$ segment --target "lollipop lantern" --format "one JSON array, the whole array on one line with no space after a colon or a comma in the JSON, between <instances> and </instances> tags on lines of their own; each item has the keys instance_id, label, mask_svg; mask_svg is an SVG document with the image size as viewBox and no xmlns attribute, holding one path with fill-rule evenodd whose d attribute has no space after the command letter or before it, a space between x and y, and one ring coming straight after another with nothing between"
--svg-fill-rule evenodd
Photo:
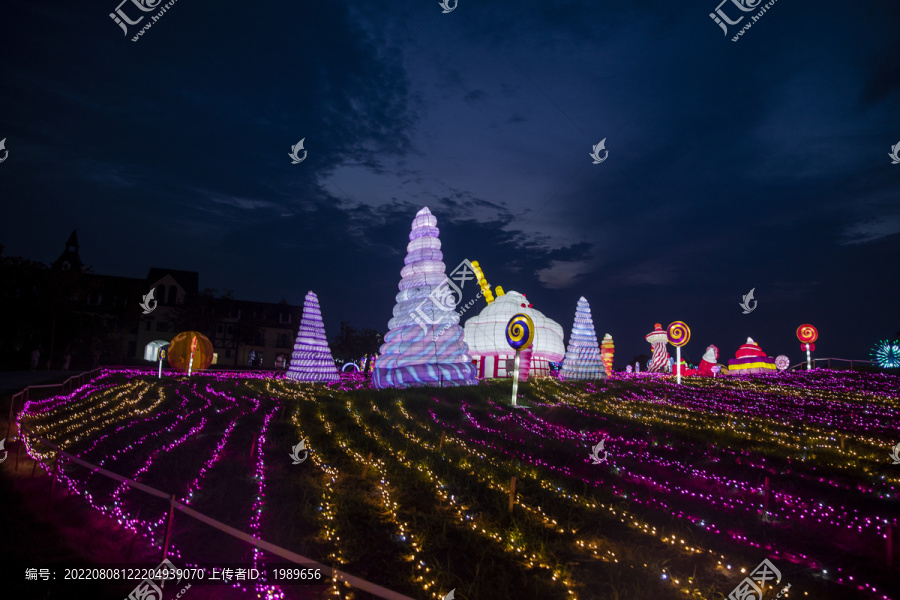
<instances>
[{"instance_id":1,"label":"lollipop lantern","mask_svg":"<svg viewBox=\"0 0 900 600\"><path fill-rule=\"evenodd\" d=\"M811 370L811 359L810 352L815 349L814 343L818 337L818 330L812 325L808 324L804 324L798 327L796 334L801 344L801 349L805 349L807 353L807 370Z\"/></svg>"},{"instance_id":2,"label":"lollipop lantern","mask_svg":"<svg viewBox=\"0 0 900 600\"><path fill-rule=\"evenodd\" d=\"M183 331L175 336L168 345L166 358L170 367L176 370L192 373L194 364L198 365L198 369L208 369L212 363L214 348L209 339L201 333L194 331Z\"/></svg>"},{"instance_id":3,"label":"lollipop lantern","mask_svg":"<svg viewBox=\"0 0 900 600\"><path fill-rule=\"evenodd\" d=\"M517 391L519 375L520 355L521 350L529 348L533 342L535 327L532 319L527 314L519 313L513 316L507 324L506 333L506 338L509 345L516 351L514 363L514 367L512 393L512 407L517 406Z\"/></svg>"},{"instance_id":4,"label":"lollipop lantern","mask_svg":"<svg viewBox=\"0 0 900 600\"><path fill-rule=\"evenodd\" d=\"M669 343L677 347L684 346L689 342L691 335L690 329L684 322L676 321L667 326L667 334Z\"/></svg>"},{"instance_id":5,"label":"lollipop lantern","mask_svg":"<svg viewBox=\"0 0 900 600\"><path fill-rule=\"evenodd\" d=\"M159 365L158 378L162 379L161 378L162 365L163 361L167 358L169 343L158 349L158 357Z\"/></svg>"},{"instance_id":6,"label":"lollipop lantern","mask_svg":"<svg viewBox=\"0 0 900 600\"><path fill-rule=\"evenodd\" d=\"M198 338L192 337L191 347L190 360L188 370L188 376L191 376L192 367L194 356L195 350L196 352L198 342Z\"/></svg>"},{"instance_id":7,"label":"lollipop lantern","mask_svg":"<svg viewBox=\"0 0 900 600\"><path fill-rule=\"evenodd\" d=\"M783 371L787 369L790 365L790 361L788 357L784 355L779 355L775 360L775 364L779 371Z\"/></svg>"},{"instance_id":8,"label":"lollipop lantern","mask_svg":"<svg viewBox=\"0 0 900 600\"><path fill-rule=\"evenodd\" d=\"M534 324L531 318L527 314L518 313L513 316L508 323L506 330L506 338L509 345L517 351L525 349L531 346L534 336Z\"/></svg>"},{"instance_id":9,"label":"lollipop lantern","mask_svg":"<svg viewBox=\"0 0 900 600\"><path fill-rule=\"evenodd\" d=\"M685 345L689 342L691 334L690 329L686 323L679 321L675 321L670 324L667 329L667 335L669 343L676 346L677 382L679 385L681 382L681 346Z\"/></svg>"},{"instance_id":10,"label":"lollipop lantern","mask_svg":"<svg viewBox=\"0 0 900 600\"><path fill-rule=\"evenodd\" d=\"M818 331L813 325L805 324L797 328L797 338L803 343L812 343L816 341L818 337Z\"/></svg>"}]
</instances>

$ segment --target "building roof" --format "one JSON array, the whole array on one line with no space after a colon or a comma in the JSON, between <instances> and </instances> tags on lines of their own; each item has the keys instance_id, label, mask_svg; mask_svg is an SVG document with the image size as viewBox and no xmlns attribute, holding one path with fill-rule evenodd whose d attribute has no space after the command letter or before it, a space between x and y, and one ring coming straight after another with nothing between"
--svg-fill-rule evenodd
<instances>
[{"instance_id":1,"label":"building roof","mask_svg":"<svg viewBox=\"0 0 900 600\"><path fill-rule=\"evenodd\" d=\"M57 260L51 266L58 269L62 267L64 263L68 263L70 269L75 270L83 270L84 265L79 255L77 234L74 228L66 243L66 247Z\"/></svg>"},{"instance_id":2,"label":"building roof","mask_svg":"<svg viewBox=\"0 0 900 600\"><path fill-rule=\"evenodd\" d=\"M153 284L168 275L172 277L185 291L189 295L196 295L199 290L199 273L192 271L188 271L158 268L153 267L148 270L147 283Z\"/></svg>"}]
</instances>

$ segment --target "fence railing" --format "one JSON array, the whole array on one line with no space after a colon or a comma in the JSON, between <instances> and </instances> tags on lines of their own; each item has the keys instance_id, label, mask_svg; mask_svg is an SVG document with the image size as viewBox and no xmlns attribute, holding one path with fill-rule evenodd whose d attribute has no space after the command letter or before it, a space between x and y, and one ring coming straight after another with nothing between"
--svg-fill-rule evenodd
<instances>
[{"instance_id":1,"label":"fence railing","mask_svg":"<svg viewBox=\"0 0 900 600\"><path fill-rule=\"evenodd\" d=\"M831 368L831 361L841 362L845 362L849 363L849 369L853 370L853 363L862 364L874 364L874 361L868 360L852 359L830 358L815 358L810 361L812 368L816 368L818 362L819 363L826 362L825 368ZM804 361L792 366L787 370L795 370L799 368L805 369L808 361Z\"/></svg>"},{"instance_id":2,"label":"fence railing","mask_svg":"<svg viewBox=\"0 0 900 600\"><path fill-rule=\"evenodd\" d=\"M78 380L78 387L82 386L86 376L90 382L94 377L94 374L106 368L98 368L93 370L74 375L62 383L56 384L35 385L29 386L12 396L8 421L8 425L5 439L9 438L9 434L15 413L14 409L18 398L24 398L23 405L24 407L24 402L28 402L30 398L30 390L35 389L42 389L58 387L63 388L63 393L70 393L76 386L72 385L73 381ZM9 441L15 441L18 436L18 431L16 437Z\"/></svg>"},{"instance_id":3,"label":"fence railing","mask_svg":"<svg viewBox=\"0 0 900 600\"><path fill-rule=\"evenodd\" d=\"M153 496L169 500L170 507L166 528L166 541L164 545L162 559L165 560L168 548L168 541L174 516L174 509L231 536L296 564L310 565L321 570L332 577L332 581L335 585L341 581L386 600L415 600L410 597L388 589L376 584L302 556L265 540L258 538L199 512L179 501L175 500L175 496L100 467L62 450L55 443L37 436L31 438L57 451L50 491L51 497L61 459L65 459L106 477ZM102 369L95 370L70 378L62 384L31 386L13 396L10 412L10 421L13 416L13 408L17 396L24 396L27 402L29 388L43 388L64 386L76 379ZM20 439L17 446L16 467L18 469L18 452L25 439ZM29 434L26 427L20 424L19 428ZM43 468L50 472L49 466L41 464ZM22 430L17 435L22 438Z\"/></svg>"}]
</instances>

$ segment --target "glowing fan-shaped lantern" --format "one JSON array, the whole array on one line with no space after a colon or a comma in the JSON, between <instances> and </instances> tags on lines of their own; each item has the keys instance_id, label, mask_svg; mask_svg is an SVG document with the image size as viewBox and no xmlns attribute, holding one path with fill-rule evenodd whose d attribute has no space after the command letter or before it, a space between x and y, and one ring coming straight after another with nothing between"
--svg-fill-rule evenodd
<instances>
[{"instance_id":1,"label":"glowing fan-shaped lantern","mask_svg":"<svg viewBox=\"0 0 900 600\"><path fill-rule=\"evenodd\" d=\"M213 345L207 337L197 331L188 331L180 333L174 337L169 346L167 359L171 368L182 371L207 369L212 364L213 356Z\"/></svg>"},{"instance_id":2,"label":"glowing fan-shaped lantern","mask_svg":"<svg viewBox=\"0 0 900 600\"><path fill-rule=\"evenodd\" d=\"M575 317L562 369L560 374L563 379L583 380L602 379L606 378L606 371L600 352L588 301L583 296L577 302Z\"/></svg>"},{"instance_id":3,"label":"glowing fan-shaped lantern","mask_svg":"<svg viewBox=\"0 0 900 600\"><path fill-rule=\"evenodd\" d=\"M388 323L389 330L375 362L372 379L375 388L422 386L448 386L471 385L476 383L475 371L459 322L460 318L453 306L438 305L453 294L446 294L448 283L436 219L425 206L418 212L413 220L408 245L392 319Z\"/></svg>"}]
</instances>

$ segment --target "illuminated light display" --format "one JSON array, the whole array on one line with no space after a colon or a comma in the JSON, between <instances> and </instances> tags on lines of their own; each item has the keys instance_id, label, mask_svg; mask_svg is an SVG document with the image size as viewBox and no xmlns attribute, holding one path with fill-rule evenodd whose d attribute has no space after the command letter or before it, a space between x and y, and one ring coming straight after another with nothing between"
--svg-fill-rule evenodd
<instances>
[{"instance_id":1,"label":"illuminated light display","mask_svg":"<svg viewBox=\"0 0 900 600\"><path fill-rule=\"evenodd\" d=\"M625 379L582 384L584 391L549 378L532 384L535 411L511 413L495 401L461 399L452 405L457 412L429 410L403 397L373 404L371 395L344 393L343 388L302 386L246 375L200 373L194 380L157 387L145 373L131 372L134 381L111 385L106 375L68 395L26 403L19 421L94 463L103 458L113 471L141 480L160 467L177 446L202 441L205 463L172 489L190 498L228 447L250 412L227 393L238 383L254 385L243 398L255 398L263 428L255 444L259 451L248 472L259 485L242 509L250 514L235 526L264 538L279 523L263 523L269 508L267 472L280 453L265 443L274 411L268 397L297 398L309 409L304 418L291 417L300 438L318 439L312 459L324 472L319 515L329 561L344 563L355 542L338 530L348 516L340 478L356 480L373 448L368 489L403 543L403 559L409 563L408 582L424 591L414 597L439 598L434 590L447 589L438 556L423 542L444 528L462 530L498 550L493 559L536 569L531 576L559 585L559 596L581 597L579 573L555 566L556 547L580 561L604 561L609 569L626 568L663 580L682 598L702 597L690 581L692 565L699 565L697 574L715 569L728 578L719 591L727 594L743 569L753 569L762 550L774 561L788 561L815 574L827 569L828 597L840 597L840 588L864 592L854 597L887 600L898 598L870 582L853 552L873 557L867 548L879 549L896 518L890 504L900 491L900 476L884 457L884 448L894 444L900 389L896 375L819 370L714 380L695 378L678 387L670 377L650 376L653 385L637 386ZM125 526L159 542L164 532L165 511L144 512L136 519L134 506L107 507L110 488L100 494L99 477L81 469L59 469L63 483ZM610 470L585 470L564 460L549 440L581 448L585 439L612 430ZM517 474L517 526L512 528L493 511L476 507L506 495L510 472ZM443 519L412 520L421 498L410 504L401 492L408 485L431 495ZM605 538L570 528L573 511L580 520L603 521ZM774 470L776 476L768 502L760 479ZM255 590L264 598L283 597L275 585ZM219 410L228 418L225 434L212 423ZM128 435L136 422L149 432L137 441ZM623 559L623 551L640 547L643 560ZM162 449L156 444L160 429L173 433ZM52 470L52 451L39 455L43 467ZM853 444L843 451L839 433L852 435ZM696 437L695 431L709 431L717 441ZM803 586L795 581L791 593L805 597ZM265 555L253 553L254 565L260 567ZM878 502L856 504L853 498L870 498ZM364 383L353 381L346 389L360 390ZM334 587L334 597L346 597L347 591ZM34 456L34 447L26 436L26 451ZM202 502L189 502L204 513Z\"/></svg>"},{"instance_id":2,"label":"illuminated light display","mask_svg":"<svg viewBox=\"0 0 900 600\"><path fill-rule=\"evenodd\" d=\"M286 374L287 378L297 381L334 383L340 381L340 376L336 366L326 338L324 325L317 296L314 292L310 291L305 295L301 321L294 346L289 368Z\"/></svg>"},{"instance_id":3,"label":"illuminated light display","mask_svg":"<svg viewBox=\"0 0 900 600\"><path fill-rule=\"evenodd\" d=\"M651 344L652 352L652 356L648 366L648 372L655 373L665 372L668 366L669 356L666 346L668 339L667 331L663 329L660 323L656 323L654 331L647 334L644 338Z\"/></svg>"},{"instance_id":4,"label":"illuminated light display","mask_svg":"<svg viewBox=\"0 0 900 600\"><path fill-rule=\"evenodd\" d=\"M775 360L776 367L779 371L783 371L787 369L790 365L790 359L785 355L779 355Z\"/></svg>"},{"instance_id":5,"label":"illuminated light display","mask_svg":"<svg viewBox=\"0 0 900 600\"><path fill-rule=\"evenodd\" d=\"M667 329L667 334L668 342L676 347L680 347L686 345L690 341L691 333L690 329L684 322L676 321L671 323Z\"/></svg>"},{"instance_id":6,"label":"illuminated light display","mask_svg":"<svg viewBox=\"0 0 900 600\"><path fill-rule=\"evenodd\" d=\"M456 311L436 304L432 294L438 295L447 282L437 220L425 206L417 214L412 223L404 266L392 318L388 323L388 330L373 368L372 381L376 388L420 386L448 386L471 385L476 383L475 371Z\"/></svg>"},{"instance_id":7,"label":"illuminated light display","mask_svg":"<svg viewBox=\"0 0 900 600\"><path fill-rule=\"evenodd\" d=\"M159 356L158 352L161 347L169 345L169 342L165 340L155 340L150 342L145 346L144 355L144 359L151 362L155 362L159 360Z\"/></svg>"},{"instance_id":8,"label":"illuminated light display","mask_svg":"<svg viewBox=\"0 0 900 600\"><path fill-rule=\"evenodd\" d=\"M521 313L529 316L534 324L534 338L530 350L521 351L520 380L538 376L550 376L550 362L559 362L564 358L563 331L562 327L539 311L529 306L526 297L519 292L511 291L501 295L498 285L496 299L478 314L467 320L465 326L465 339L472 357L476 362L478 377L487 379L509 377L511 369L507 361L512 362L516 355L506 341L506 328L509 321L514 315Z\"/></svg>"},{"instance_id":9,"label":"illuminated light display","mask_svg":"<svg viewBox=\"0 0 900 600\"><path fill-rule=\"evenodd\" d=\"M685 345L689 342L691 335L690 329L684 322L676 321L670 324L667 329L667 338L670 343L676 346L676 357L673 369L677 376L677 383L681 383L682 374L687 369L681 358L681 347Z\"/></svg>"},{"instance_id":10,"label":"illuminated light display","mask_svg":"<svg viewBox=\"0 0 900 600\"><path fill-rule=\"evenodd\" d=\"M602 360L588 301L582 296L577 303L574 321L560 376L562 379L587 380L604 379L606 375L606 369Z\"/></svg>"},{"instance_id":11,"label":"illuminated light display","mask_svg":"<svg viewBox=\"0 0 900 600\"><path fill-rule=\"evenodd\" d=\"M479 285L482 291L482 295L488 304L493 303L494 297L491 291L490 286L486 280L478 261L472 261L472 266L476 276Z\"/></svg>"},{"instance_id":12,"label":"illuminated light display","mask_svg":"<svg viewBox=\"0 0 900 600\"><path fill-rule=\"evenodd\" d=\"M517 406L517 394L518 384L520 377L520 356L523 350L529 350L532 344L534 337L534 324L530 317L526 314L518 313L511 318L507 325L506 332L506 340L509 346L515 351L514 366L512 376L513 380L511 402L512 406ZM530 352L529 355L529 361L528 366L530 366Z\"/></svg>"},{"instance_id":13,"label":"illuminated light display","mask_svg":"<svg viewBox=\"0 0 900 600\"><path fill-rule=\"evenodd\" d=\"M763 350L752 339L748 337L746 342L736 351L735 358L729 360L729 366L725 374L732 375L740 375L758 373L775 372L777 369L774 358L767 356Z\"/></svg>"},{"instance_id":14,"label":"illuminated light display","mask_svg":"<svg viewBox=\"0 0 900 600\"><path fill-rule=\"evenodd\" d=\"M814 326L807 324L799 326L796 333L799 340L804 344L811 344L817 340L818 336L818 331Z\"/></svg>"},{"instance_id":15,"label":"illuminated light display","mask_svg":"<svg viewBox=\"0 0 900 600\"><path fill-rule=\"evenodd\" d=\"M508 323L505 334L508 345L515 350L523 350L529 348L533 342L534 338L534 324L531 318L527 315L520 313L513 316Z\"/></svg>"},{"instance_id":16,"label":"illuminated light display","mask_svg":"<svg viewBox=\"0 0 900 600\"><path fill-rule=\"evenodd\" d=\"M193 331L180 332L174 337L170 344L167 357L170 367L178 371L201 370L208 369L213 359L213 346L209 339L201 333Z\"/></svg>"},{"instance_id":17,"label":"illuminated light display","mask_svg":"<svg viewBox=\"0 0 900 600\"><path fill-rule=\"evenodd\" d=\"M714 345L709 345L701 360L698 371L698 375L703 376L715 376L713 369L717 364L717 360L719 355L719 349Z\"/></svg>"},{"instance_id":18,"label":"illuminated light display","mask_svg":"<svg viewBox=\"0 0 900 600\"><path fill-rule=\"evenodd\" d=\"M601 357L607 376L612 376L613 372L614 348L614 344L612 336L608 333L606 333L601 343Z\"/></svg>"},{"instance_id":19,"label":"illuminated light display","mask_svg":"<svg viewBox=\"0 0 900 600\"><path fill-rule=\"evenodd\" d=\"M807 370L812 370L811 351L815 351L815 346L814 342L818 339L818 331L813 325L805 324L798 327L796 334L799 341L801 341L801 350L806 350L807 360Z\"/></svg>"},{"instance_id":20,"label":"illuminated light display","mask_svg":"<svg viewBox=\"0 0 900 600\"><path fill-rule=\"evenodd\" d=\"M872 349L870 353L873 359L878 366L884 369L891 369L900 368L900 341L881 340Z\"/></svg>"}]
</instances>

